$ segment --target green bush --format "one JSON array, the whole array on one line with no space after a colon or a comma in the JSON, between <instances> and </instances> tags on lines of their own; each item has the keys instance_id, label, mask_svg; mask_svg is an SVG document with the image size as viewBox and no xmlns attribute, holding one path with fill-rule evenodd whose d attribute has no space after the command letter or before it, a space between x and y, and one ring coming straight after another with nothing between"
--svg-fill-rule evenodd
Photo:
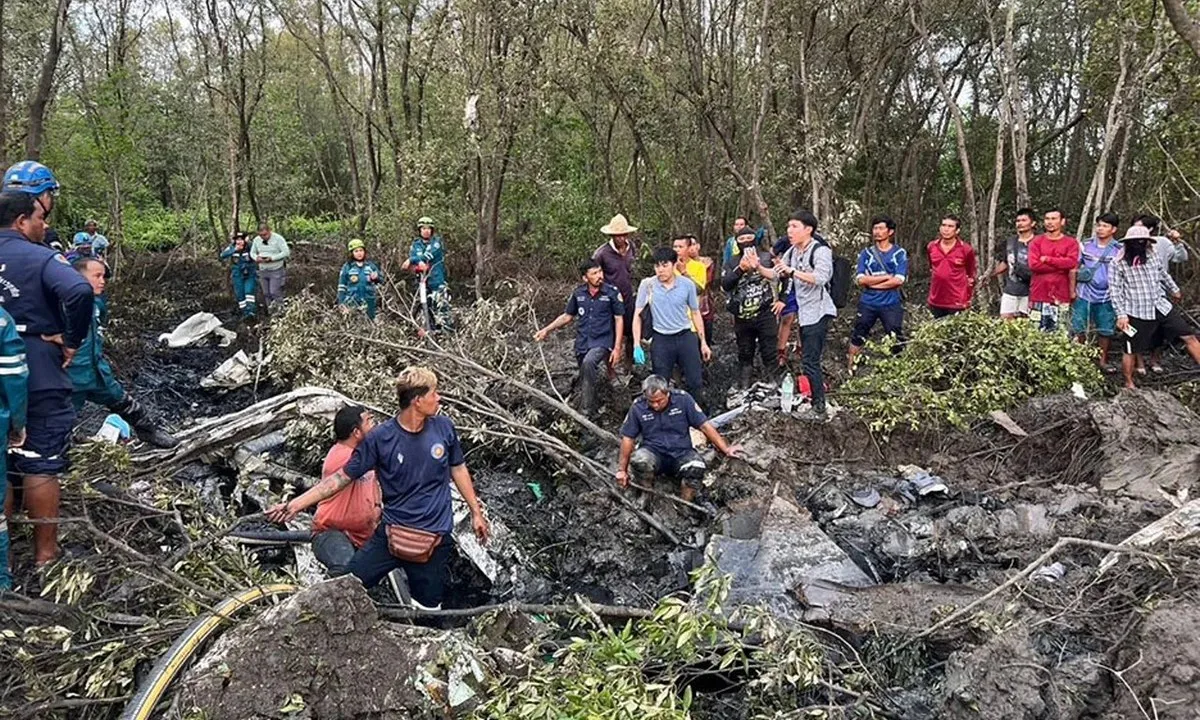
<instances>
[{"instance_id":1,"label":"green bush","mask_svg":"<svg viewBox=\"0 0 1200 720\"><path fill-rule=\"evenodd\" d=\"M327 242L337 240L348 239L358 226L355 217L339 218L327 215L312 217L297 215L291 215L275 223L275 229L289 239L304 240L316 242Z\"/></svg>"},{"instance_id":2,"label":"green bush","mask_svg":"<svg viewBox=\"0 0 1200 720\"><path fill-rule=\"evenodd\" d=\"M873 430L889 432L900 426L914 430L946 424L961 428L994 410L1010 409L1033 397L1062 393L1078 382L1087 390L1098 390L1104 381L1095 361L1095 348L1072 342L1063 334L1039 332L1030 322L1007 322L977 313L964 313L918 326L900 355L890 355L891 338L869 342L860 360L859 375L843 385L839 393L845 405L868 422Z\"/></svg>"},{"instance_id":3,"label":"green bush","mask_svg":"<svg viewBox=\"0 0 1200 720\"><path fill-rule=\"evenodd\" d=\"M173 248L184 242L202 241L212 236L213 230L207 219L198 213L186 211L170 211L157 206L146 209L128 208L124 214L124 244L127 249L160 251Z\"/></svg>"}]
</instances>

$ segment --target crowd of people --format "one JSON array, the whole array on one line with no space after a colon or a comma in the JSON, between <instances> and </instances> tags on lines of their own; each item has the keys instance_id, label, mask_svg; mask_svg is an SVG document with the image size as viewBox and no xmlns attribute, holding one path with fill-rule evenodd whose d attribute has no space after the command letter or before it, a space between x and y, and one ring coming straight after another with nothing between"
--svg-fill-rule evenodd
<instances>
[{"instance_id":1,"label":"crowd of people","mask_svg":"<svg viewBox=\"0 0 1200 720\"><path fill-rule=\"evenodd\" d=\"M717 261L702 254L699 238L686 233L649 252L653 273L637 279L635 262L643 255L636 228L620 213L599 230L607 240L579 265L580 284L568 295L563 312L533 335L537 342L573 322L583 412L596 417L598 385L627 361L651 368L623 422L615 480L622 487L666 476L678 481L681 500L701 503L707 464L692 442L696 430L723 456L738 457L742 449L726 441L705 413L704 365L712 359L718 294L731 316L741 385L777 380L791 360L793 333L802 371L796 390L810 399L800 418L821 423L828 419L822 361L831 323L848 303L849 285L860 287L846 361L851 373L874 328L880 324L894 354L903 352L909 253L895 241L896 221L883 214L870 220L871 243L851 263L819 234L819 220L804 208L788 216L785 235L768 247L768 232L738 217ZM89 400L125 418L143 441L164 448L177 443L117 381L104 354L108 241L89 220L64 255L48 222L60 186L48 167L25 161L7 169L0 192L0 420L7 434L12 477L34 527L34 559L39 569L56 560L59 486L78 412ZM441 605L452 536L451 483L459 489L481 542L490 534L453 422L439 413L438 379L429 368L411 367L397 381L398 414L379 424L364 407L345 407L333 419L334 440L317 486L268 510L269 519L282 522L315 505L313 549L332 574L352 573L370 587L386 577L413 602L428 609ZM1176 233L1158 234L1158 218L1138 215L1118 240L1120 219L1108 211L1095 218L1095 235L1081 242L1065 233L1066 218L1058 208L1043 213L1041 233L1033 210L1023 209L1016 214L1015 235L1000 245L994 267L981 271L977 251L961 237L959 218L946 214L925 250L932 272L926 304L932 318L941 319L972 308L980 280L1003 279L999 316L1088 343L1089 331L1098 336L1097 361L1105 368L1113 339L1121 338L1125 383L1132 387L1136 374L1161 371L1158 350L1177 337L1200 364L1200 342L1178 306L1179 289L1168 269L1188 256ZM257 317L259 291L269 308L283 300L290 250L285 238L263 223L255 236L237 231L219 257L229 262L234 298L246 319ZM444 242L430 217L421 217L402 270L417 275L424 332L453 328ZM375 320L383 274L361 239L352 239L338 280L337 303ZM0 588L10 588L6 516L12 512L13 488L5 489L5 514L0 520Z\"/></svg>"}]
</instances>

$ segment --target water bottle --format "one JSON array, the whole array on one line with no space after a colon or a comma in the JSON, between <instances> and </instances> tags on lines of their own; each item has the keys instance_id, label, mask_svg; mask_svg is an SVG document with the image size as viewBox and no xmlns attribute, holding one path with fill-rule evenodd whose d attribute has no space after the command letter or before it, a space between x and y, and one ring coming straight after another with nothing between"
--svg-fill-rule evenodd
<instances>
[{"instance_id":1,"label":"water bottle","mask_svg":"<svg viewBox=\"0 0 1200 720\"><path fill-rule=\"evenodd\" d=\"M780 405L782 412L786 414L791 412L794 404L795 390L795 383L791 373L786 373L781 383L780 390Z\"/></svg>"}]
</instances>

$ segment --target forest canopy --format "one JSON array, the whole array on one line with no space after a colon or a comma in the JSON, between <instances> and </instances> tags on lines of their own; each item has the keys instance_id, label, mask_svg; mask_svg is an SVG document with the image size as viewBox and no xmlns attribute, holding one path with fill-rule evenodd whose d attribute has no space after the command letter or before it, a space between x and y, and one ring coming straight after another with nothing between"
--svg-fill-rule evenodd
<instances>
[{"instance_id":1,"label":"forest canopy","mask_svg":"<svg viewBox=\"0 0 1200 720\"><path fill-rule=\"evenodd\" d=\"M714 244L738 213L777 229L792 206L812 206L834 237L860 231L872 212L895 216L903 244L930 237L941 212L957 212L982 253L1006 231L1018 206L1062 206L1071 232L1087 231L1097 211L1155 212L1189 232L1200 202L1192 179L1200 168L1200 62L1185 37L1197 34L1198 3L1183 0L1010 0L655 0L57 0L55 5L11 0L3 4L0 66L0 146L6 162L37 156L56 171L65 188L56 223L68 230L95 216L110 237L128 247L166 247L185 241L217 246L233 226L269 219L285 232L316 239L360 234L390 244L406 239L418 214L434 215L446 235L487 254L509 251L569 261L597 243L596 227L622 211L652 239L687 230Z\"/></svg>"}]
</instances>

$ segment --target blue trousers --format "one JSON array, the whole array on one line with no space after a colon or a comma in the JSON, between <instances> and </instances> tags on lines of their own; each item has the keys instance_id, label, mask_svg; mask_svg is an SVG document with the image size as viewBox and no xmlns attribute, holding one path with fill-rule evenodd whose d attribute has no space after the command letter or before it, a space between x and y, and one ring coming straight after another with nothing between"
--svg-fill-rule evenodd
<instances>
[{"instance_id":1,"label":"blue trousers","mask_svg":"<svg viewBox=\"0 0 1200 720\"><path fill-rule=\"evenodd\" d=\"M399 560L389 552L386 534L386 524L381 521L375 533L354 555L347 567L347 571L358 578L368 588L374 587L394 569L401 568L406 574L412 598L422 605L431 608L440 605L443 599L448 566L453 544L451 535L444 535L442 542L435 550L428 563L418 564Z\"/></svg>"},{"instance_id":2,"label":"blue trousers","mask_svg":"<svg viewBox=\"0 0 1200 720\"><path fill-rule=\"evenodd\" d=\"M256 315L257 307L256 297L257 289L257 277L253 274L244 277L236 268L232 278L234 297L244 317L252 317Z\"/></svg>"}]
</instances>

